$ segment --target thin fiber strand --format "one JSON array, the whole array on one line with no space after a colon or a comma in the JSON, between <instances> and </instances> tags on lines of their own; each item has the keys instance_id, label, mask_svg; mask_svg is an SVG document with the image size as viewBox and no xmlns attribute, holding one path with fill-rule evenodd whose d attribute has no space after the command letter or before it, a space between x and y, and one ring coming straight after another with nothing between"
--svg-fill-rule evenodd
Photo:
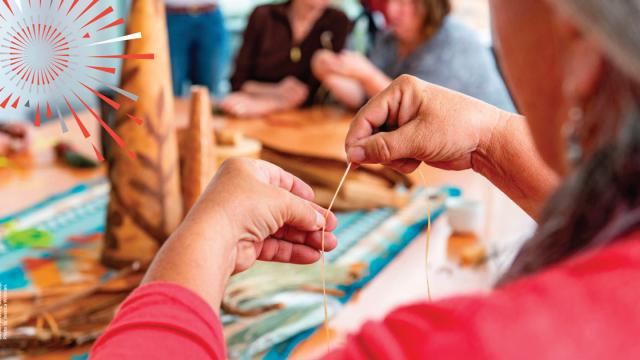
<instances>
[{"instance_id":1,"label":"thin fiber strand","mask_svg":"<svg viewBox=\"0 0 640 360\"><path fill-rule=\"evenodd\" d=\"M327 351L330 351L330 337L328 325L328 301L326 289L325 264L325 236L326 224L328 217L340 191L352 167L352 163L348 163L347 167L332 198L328 207L325 213L325 223L323 226L321 233L321 273L323 297L324 319L325 338L327 345Z\"/></svg>"},{"instance_id":2,"label":"thin fiber strand","mask_svg":"<svg viewBox=\"0 0 640 360\"><path fill-rule=\"evenodd\" d=\"M431 228L431 209L430 200L431 199L427 198L426 206L427 218L426 240L425 261L425 271L427 290L428 300L431 301L432 299L430 286L429 273L429 252L430 248ZM426 182L425 177L422 171L422 168L418 168L418 173L421 179L422 184L426 189L427 185Z\"/></svg>"}]
</instances>

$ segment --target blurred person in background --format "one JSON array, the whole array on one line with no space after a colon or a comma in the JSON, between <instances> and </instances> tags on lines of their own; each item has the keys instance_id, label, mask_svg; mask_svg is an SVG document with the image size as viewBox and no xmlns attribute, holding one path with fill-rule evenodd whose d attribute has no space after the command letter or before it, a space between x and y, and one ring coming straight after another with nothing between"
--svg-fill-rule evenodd
<instances>
[{"instance_id":1,"label":"blurred person in background","mask_svg":"<svg viewBox=\"0 0 640 360\"><path fill-rule=\"evenodd\" d=\"M408 74L441 86L461 92L507 110L513 110L512 102L489 49L481 43L474 31L450 15L451 7L449 0L387 0L385 13L387 21L388 29L378 35L368 58L356 52L344 51L339 54L326 51L319 51L312 60L312 68L315 75L332 94L336 100L350 108L356 109L364 104L365 100L378 93L390 84L393 79L403 74Z\"/></svg>"},{"instance_id":2,"label":"blurred person in background","mask_svg":"<svg viewBox=\"0 0 640 360\"><path fill-rule=\"evenodd\" d=\"M356 24L360 18L365 18L367 21L367 45L370 46L374 43L378 33L383 29L386 22L384 12L386 9L386 0L359 0L362 7L362 13L354 21Z\"/></svg>"},{"instance_id":3,"label":"blurred person in background","mask_svg":"<svg viewBox=\"0 0 640 360\"><path fill-rule=\"evenodd\" d=\"M189 84L206 86L214 95L219 96L221 92L222 81L226 73L230 59L229 37L224 24L224 19L217 0L165 0L166 9L174 96L184 96Z\"/></svg>"},{"instance_id":4,"label":"blurred person in background","mask_svg":"<svg viewBox=\"0 0 640 360\"><path fill-rule=\"evenodd\" d=\"M225 112L237 116L257 116L311 104L319 87L319 82L313 75L311 69L311 59L315 52L322 48L331 53L342 50L352 26L345 14L329 6L329 0L292 0L284 3L264 5L256 8L251 15L244 33L243 42L235 61L235 68L231 81L232 93L221 103L221 107Z\"/></svg>"}]
</instances>

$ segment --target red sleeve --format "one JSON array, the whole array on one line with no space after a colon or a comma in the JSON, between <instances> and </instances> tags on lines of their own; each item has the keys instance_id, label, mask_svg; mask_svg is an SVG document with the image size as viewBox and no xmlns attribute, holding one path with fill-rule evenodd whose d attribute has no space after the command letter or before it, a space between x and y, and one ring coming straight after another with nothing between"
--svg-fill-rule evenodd
<instances>
[{"instance_id":1,"label":"red sleeve","mask_svg":"<svg viewBox=\"0 0 640 360\"><path fill-rule=\"evenodd\" d=\"M398 360L430 357L452 359L602 359L638 358L640 347L637 337L640 331L640 289L636 286L640 275L640 238L636 238L576 258L552 269L524 279L486 295L451 299L433 303L408 306L393 312L382 322L366 323L358 334L349 337L344 347L328 355L327 359L391 359ZM225 359L224 342L221 325L214 312L199 296L180 286L166 283L154 283L140 287L123 303L122 308L92 350L92 359L177 359Z\"/></svg>"},{"instance_id":2,"label":"red sleeve","mask_svg":"<svg viewBox=\"0 0 640 360\"><path fill-rule=\"evenodd\" d=\"M201 297L189 290L176 284L156 282L144 285L137 289L125 300L116 316L103 334L94 345L91 351L91 359L226 359L223 333L219 319L211 308Z\"/></svg>"},{"instance_id":3,"label":"red sleeve","mask_svg":"<svg viewBox=\"0 0 640 360\"><path fill-rule=\"evenodd\" d=\"M328 355L326 359L392 359L396 360L426 358L455 359L605 359L640 358L640 344L636 338L640 331L640 289L636 286L640 275L640 238L578 257L550 270L524 279L486 295L451 299L428 304L417 304L394 311L383 322L370 322L364 325L358 333L349 337L345 346Z\"/></svg>"}]
</instances>

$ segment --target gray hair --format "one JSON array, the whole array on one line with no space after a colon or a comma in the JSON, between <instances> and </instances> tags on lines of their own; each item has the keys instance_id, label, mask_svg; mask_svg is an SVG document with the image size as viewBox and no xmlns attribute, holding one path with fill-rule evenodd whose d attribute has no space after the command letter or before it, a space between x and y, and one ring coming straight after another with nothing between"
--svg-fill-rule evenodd
<instances>
[{"instance_id":1,"label":"gray hair","mask_svg":"<svg viewBox=\"0 0 640 360\"><path fill-rule=\"evenodd\" d=\"M576 25L588 34L594 37L611 60L621 70L640 84L640 0L550 0L551 4L559 7L562 12L571 19L575 21Z\"/></svg>"},{"instance_id":2,"label":"gray hair","mask_svg":"<svg viewBox=\"0 0 640 360\"><path fill-rule=\"evenodd\" d=\"M637 187L640 174L640 24L640 0L548 0L589 36L596 40L608 57L606 68L608 72L598 85L597 93L588 100L579 136L597 137L596 141L591 141L589 154L565 181L547 203L540 218L540 225L534 236L525 243L511 267L500 280L498 285L503 285L527 275L532 274L586 250L598 248L623 239L632 231L640 229L640 192Z\"/></svg>"}]
</instances>

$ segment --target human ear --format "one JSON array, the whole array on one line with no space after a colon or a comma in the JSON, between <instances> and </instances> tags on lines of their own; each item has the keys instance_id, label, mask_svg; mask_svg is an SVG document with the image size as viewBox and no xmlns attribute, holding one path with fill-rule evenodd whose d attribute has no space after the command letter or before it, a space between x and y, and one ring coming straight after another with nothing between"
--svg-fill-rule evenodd
<instances>
[{"instance_id":1,"label":"human ear","mask_svg":"<svg viewBox=\"0 0 640 360\"><path fill-rule=\"evenodd\" d=\"M578 102L582 104L586 103L597 91L600 82L604 74L604 70L606 61L605 56L602 50L594 39L577 28L568 20L562 16L558 16L558 29L565 45L563 57L564 68L563 75L563 94L569 101Z\"/></svg>"}]
</instances>

